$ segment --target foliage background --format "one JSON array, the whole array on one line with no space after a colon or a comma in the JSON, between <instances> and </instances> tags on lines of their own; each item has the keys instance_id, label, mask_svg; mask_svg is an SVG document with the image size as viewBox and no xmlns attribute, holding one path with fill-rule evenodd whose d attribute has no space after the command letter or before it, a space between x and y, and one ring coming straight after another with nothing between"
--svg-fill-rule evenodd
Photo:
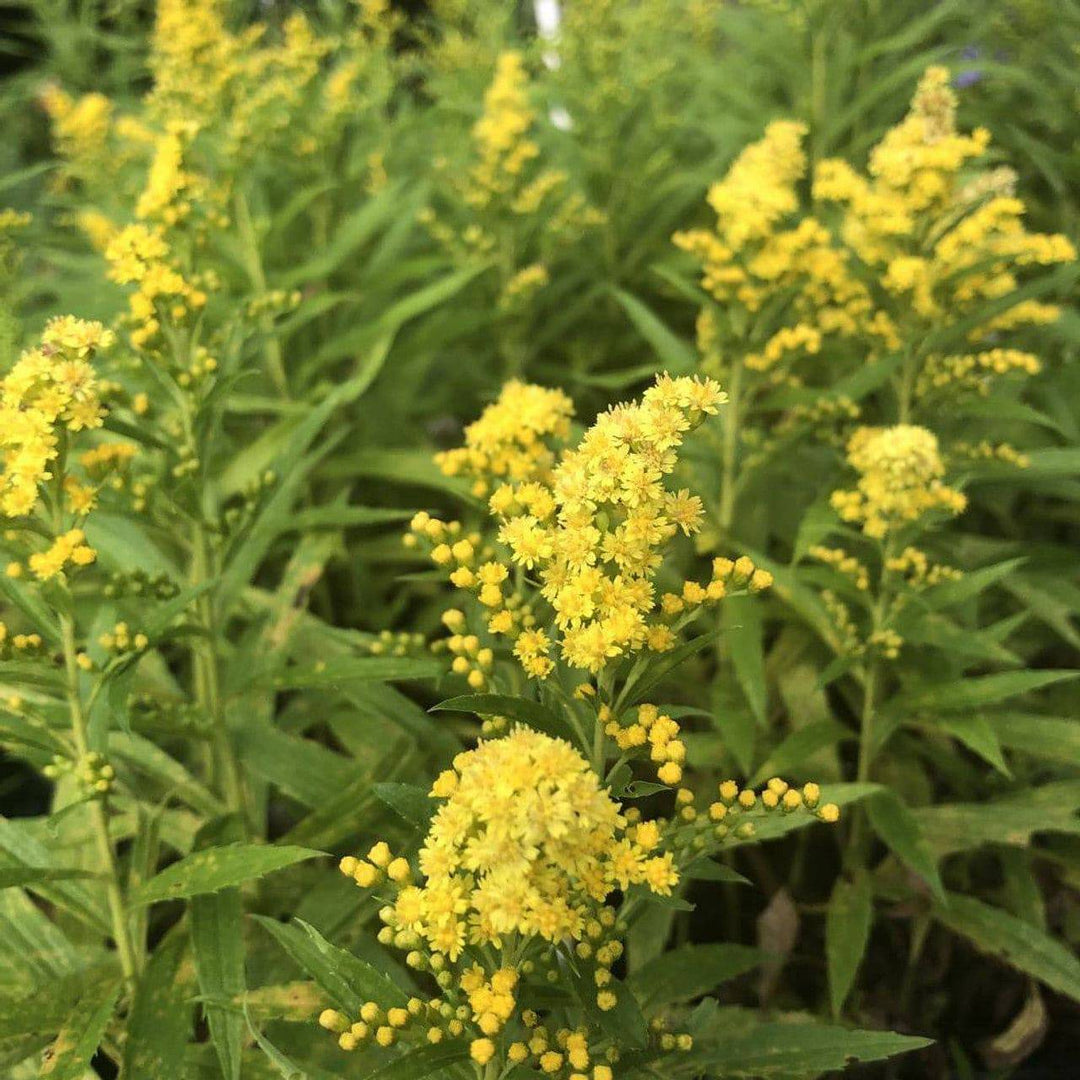
<instances>
[{"instance_id":1,"label":"foliage background","mask_svg":"<svg viewBox=\"0 0 1080 1080\"><path fill-rule=\"evenodd\" d=\"M394 44L395 82L359 122L351 157L330 175L325 256L303 220L285 221L287 196L270 167L246 177L268 287L300 288L315 315L274 332L289 365L289 400L270 409L266 384L236 394L215 459L225 493L235 493L280 457L294 422L366 364L371 385L328 420L318 462L308 462L295 504L306 509L351 505L383 511L452 508L457 494L429 465L430 451L452 445L508 375L565 387L585 418L638 389L655 369L695 363L694 305L664 271L686 272L669 243L674 230L702 223L705 189L779 115L808 123L811 160L837 155L861 163L883 132L903 115L915 81L929 63L949 64L960 96L960 125L989 127L999 159L1016 168L1031 226L1076 237L1080 221L1080 6L1072 0L719 3L615 3L569 6L559 68L542 62L529 6L479 1L441 6L468 28L460 51L433 49L420 30L431 11L409 4ZM62 222L70 207L44 184L54 158L38 88L52 79L74 94L94 90L134 106L148 87L146 58L153 13L145 4L43 1L0 8L0 204L35 212L23 266L5 301L21 344L59 310L107 320L121 310L122 296L103 282L98 257ZM971 568L1022 556L1027 562L981 601L987 623L1024 612L1013 671L1078 668L1080 410L1080 318L1070 307L1039 341L1047 370L1026 388L1024 401L1050 422L1006 421L1006 438L1052 455L1018 481L990 477L947 539L951 562ZM574 126L542 123L542 149L607 218L595 237L553 252L553 284L510 317L499 315L492 273L434 245L415 217L461 163L497 53L509 45L527 52L540 114L565 109ZM339 852L401 824L369 793L392 745L400 779L420 783L437 768L448 738L475 733L466 720L434 723L422 710L449 694L412 682L399 688L367 683L267 698L265 742L246 764L259 782L271 836ZM1031 965L1014 970L937 929L898 989L909 943L906 905L924 902L926 890L906 882L913 895L880 906L850 1019L938 1038L936 1047L901 1061L893 1076L1065 1076L1080 1047L1076 994L1044 991L1045 1020L1019 1053L985 1050L1010 1025L1031 993ZM1032 791L1080 783L1075 683L1009 704L1012 710L1071 720L1072 739L1049 753L1002 740L1011 768L1006 775L947 737L896 761L882 779L914 806L1001 798L1057 816L1049 838L1034 824L1025 843L992 841L963 859L964 886L1040 926L1069 949L1080 943L1080 865L1075 806L1043 806ZM433 633L446 592L402 551L395 524L350 526L344 514L298 536L280 527L245 583L249 608L228 633L237 672L258 648L259 605L283 613L302 591L313 620L289 642L292 660L366 651L381 631ZM696 911L676 924L676 942L753 941L769 931L768 903L786 883L795 893L802 928L780 984L762 993L750 978L735 983L729 1001L829 1014L822 973L825 909L838 867L826 839L756 847L736 864L756 889L695 883ZM850 720L840 693L815 682L826 664L805 647L790 611L771 601L759 632L770 723L752 736L758 766L782 743L790 715ZM786 561L812 506L841 473L834 459L783 460L741 504L737 540ZM365 933L356 903L304 866L267 882L255 909L273 915L293 910L363 956ZM10 819L43 815L54 805L37 761L20 754L0 758L0 806ZM748 706L723 658L692 663L683 697L715 715ZM288 969L262 938L248 955L252 986L285 979ZM813 762L847 776L850 744L813 745ZM233 19L278 22L297 5L234 5ZM322 816L326 769L359 796ZM388 188L365 191L370 151L385 150ZM305 1052L298 1026L274 1021L268 1030L287 1051ZM508 241L522 266L542 240L518 232ZM702 754L732 733L706 723L696 733ZM331 27L345 16L337 3L307 6ZM114 563L157 561L117 542ZM1063 275L1056 291L1068 306L1076 276ZM715 460L703 460L697 474L715 487ZM236 294L255 293L233 261Z\"/></svg>"}]
</instances>

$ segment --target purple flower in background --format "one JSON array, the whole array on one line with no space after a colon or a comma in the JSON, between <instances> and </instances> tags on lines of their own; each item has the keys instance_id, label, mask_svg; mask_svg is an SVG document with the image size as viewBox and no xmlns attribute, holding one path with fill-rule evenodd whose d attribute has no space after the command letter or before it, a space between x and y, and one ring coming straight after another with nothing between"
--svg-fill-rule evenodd
<instances>
[{"instance_id":1,"label":"purple flower in background","mask_svg":"<svg viewBox=\"0 0 1080 1080\"><path fill-rule=\"evenodd\" d=\"M959 90L965 89L978 83L984 76L984 72L978 69L973 69L957 74L953 80L953 86ZM966 61L977 60L981 54L977 46L967 46L961 54L962 59Z\"/></svg>"}]
</instances>

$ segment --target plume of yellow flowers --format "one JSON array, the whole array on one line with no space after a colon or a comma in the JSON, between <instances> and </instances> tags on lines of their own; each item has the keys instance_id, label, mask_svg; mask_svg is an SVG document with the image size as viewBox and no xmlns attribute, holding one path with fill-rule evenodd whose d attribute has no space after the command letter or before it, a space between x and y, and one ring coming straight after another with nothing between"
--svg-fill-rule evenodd
<instances>
[{"instance_id":1,"label":"plume of yellow flowers","mask_svg":"<svg viewBox=\"0 0 1080 1080\"><path fill-rule=\"evenodd\" d=\"M851 272L846 253L835 245L825 225L812 216L797 217L800 209L798 186L806 172L806 156L802 146L806 126L792 120L769 123L763 138L747 147L734 162L725 177L710 188L707 201L717 216L715 229L678 232L672 237L676 246L695 256L702 266L701 286L721 305L720 311L708 309L698 337L716 346L705 351L718 361L724 351L725 337L742 338L743 363L752 370L766 372L820 351L824 336L834 334L850 337L860 332L878 336L887 346L895 342L895 331L890 321L874 309L868 290ZM790 297L790 312L777 327L772 312L759 328L750 327L769 302ZM742 310L737 323L732 312ZM726 323L722 334L718 321Z\"/></svg>"},{"instance_id":2,"label":"plume of yellow flowers","mask_svg":"<svg viewBox=\"0 0 1080 1080\"><path fill-rule=\"evenodd\" d=\"M318 1017L321 1026L336 1033L342 1049L465 1040L476 1066L521 1067L543 1075L614 1080L622 1048L598 1015L616 1008L623 991L612 969L623 953L626 918L646 897L669 895L680 881L680 866L689 865L726 840L750 837L757 815L806 811L831 824L840 816L836 804L823 803L816 783L799 790L774 777L760 793L723 781L706 812L698 814L690 790L676 792L673 820L644 820L636 809L624 810L578 751L562 740L520 726L459 755L436 780L429 795L440 802L417 857L419 879L410 860L379 840L364 857L346 856L339 869L363 889L387 889L378 940L407 952L407 965L434 978L440 996L364 1003L355 1019L329 1008ZM643 1053L654 1060L692 1048L692 1038L655 1022ZM561 981L580 1008L551 1007L543 992Z\"/></svg>"},{"instance_id":3,"label":"plume of yellow flowers","mask_svg":"<svg viewBox=\"0 0 1080 1080\"><path fill-rule=\"evenodd\" d=\"M96 351L109 348L115 336L100 324L66 316L53 319L44 330L40 346L25 351L0 382L0 512L9 517L24 516L33 510L42 484L51 478L50 465L58 455L62 433L100 427L104 416L97 379L91 362ZM81 537L59 562L82 559Z\"/></svg>"},{"instance_id":4,"label":"plume of yellow flowers","mask_svg":"<svg viewBox=\"0 0 1080 1080\"><path fill-rule=\"evenodd\" d=\"M937 437L925 428L906 423L889 427L861 427L852 435L847 448L847 461L860 475L855 489L834 492L830 501L843 521L859 524L866 535L879 539L894 531L916 522L933 511L959 515L966 507L966 496L943 482L945 467L940 455Z\"/></svg>"},{"instance_id":5,"label":"plume of yellow flowers","mask_svg":"<svg viewBox=\"0 0 1080 1080\"><path fill-rule=\"evenodd\" d=\"M555 648L568 665L596 674L618 658L643 650L666 651L676 643L673 621L706 603L722 599L732 585L758 590L769 586L772 578L747 560L716 559L712 580L706 585L687 581L680 593L657 595L655 580L666 546L680 531L689 537L698 530L704 512L700 499L686 490L669 490L664 481L675 470L683 438L723 404L725 395L713 380L661 375L637 403L618 405L600 416L575 448L558 448L568 432L572 406L563 393L512 382L466 433L465 447L438 456L445 473L470 477L475 495L490 493L488 504L507 554L503 559L477 535L463 536L459 523L444 523L423 512L412 521L412 545L421 538L431 544L431 560L448 569L456 586L473 592L488 614L486 631L513 639L514 653L529 676L543 678L553 672ZM450 628L456 631L465 620L455 612ZM525 599L530 580L539 587ZM483 674L469 681L483 686Z\"/></svg>"},{"instance_id":6,"label":"plume of yellow flowers","mask_svg":"<svg viewBox=\"0 0 1080 1080\"><path fill-rule=\"evenodd\" d=\"M901 396L905 406L946 390L973 389L985 393L992 378L1011 373L1034 374L1040 361L1031 354L996 346L1000 332L1057 319L1057 307L1029 299L1002 304L1017 289L1025 269L1072 261L1077 256L1073 244L1064 236L1028 232L1023 223L1024 203L1014 195L1015 177L1009 168L977 169L991 142L985 128L965 134L956 127L956 101L945 67L930 67L919 82L908 115L873 148L866 177L841 160L827 159L817 165L813 179L814 200L842 206L841 236L865 267L881 293L879 304L892 312L916 347L929 331L939 331L975 315L991 301L997 308L965 335L974 346L990 346L984 351L944 357L926 349L906 375L908 383Z\"/></svg>"}]
</instances>

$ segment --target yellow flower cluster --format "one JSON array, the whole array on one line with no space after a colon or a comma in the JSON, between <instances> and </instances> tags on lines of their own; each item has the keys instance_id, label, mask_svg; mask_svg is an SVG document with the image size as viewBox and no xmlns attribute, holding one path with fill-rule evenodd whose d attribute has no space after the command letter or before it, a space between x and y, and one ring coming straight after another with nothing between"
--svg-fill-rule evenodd
<instances>
[{"instance_id":1,"label":"yellow flower cluster","mask_svg":"<svg viewBox=\"0 0 1080 1080\"><path fill-rule=\"evenodd\" d=\"M40 634L34 633L26 634L22 633L10 634L7 625L0 620L0 658L7 659L13 656L24 656L35 653L43 647L43 640ZM12 704L13 699L9 698L5 703L6 707L13 711L17 711Z\"/></svg>"},{"instance_id":2,"label":"yellow flower cluster","mask_svg":"<svg viewBox=\"0 0 1080 1080\"><path fill-rule=\"evenodd\" d=\"M991 136L981 128L967 135L956 131L955 100L945 67L930 67L920 81L907 116L886 134L871 153L867 177L862 176L843 160L824 160L816 167L813 183L814 199L843 205L842 238L866 265L874 269L885 292L901 302L923 321L951 324L966 315L975 303L1006 296L1018 287L1017 270L1030 265L1049 265L1075 259L1075 248L1064 236L1027 233L1021 221L1025 205L1011 194L1011 185L997 169L968 180L965 167L985 155ZM1018 303L993 321L998 329L1004 317L1010 326L1056 317L1046 305ZM970 332L971 340L980 340L992 329L989 323Z\"/></svg>"},{"instance_id":3,"label":"yellow flower cluster","mask_svg":"<svg viewBox=\"0 0 1080 1080\"><path fill-rule=\"evenodd\" d=\"M936 436L927 429L915 425L901 424L886 428L864 427L857 429L849 441L847 449L848 463L860 474L856 489L835 491L830 501L844 521L860 524L866 535L879 539L935 510L951 514L961 513L967 504L963 494L943 483L944 469Z\"/></svg>"},{"instance_id":4,"label":"yellow flower cluster","mask_svg":"<svg viewBox=\"0 0 1080 1080\"><path fill-rule=\"evenodd\" d=\"M769 125L762 139L746 148L733 164L724 179L711 187L707 200L717 216L716 228L675 233L673 243L696 257L702 265L702 287L722 305L737 304L752 314L760 311L769 299L791 295L793 322L778 329L745 359L753 370L768 371L784 361L819 352L824 334L851 336L861 331L879 337L890 346L895 343L895 329L882 312L874 312L869 292L849 270L846 253L835 245L827 229L811 215L794 220L800 205L798 186L806 171L806 157L802 147L805 125L779 120Z\"/></svg>"},{"instance_id":5,"label":"yellow flower cluster","mask_svg":"<svg viewBox=\"0 0 1080 1080\"><path fill-rule=\"evenodd\" d=\"M661 714L655 705L643 704L638 707L636 717L628 724L619 723L609 706L601 704L598 710L598 719L607 735L613 740L620 751L626 755L638 748L648 748L651 761L657 765L657 777L663 784L676 785L682 778L682 767L686 757L686 745L679 739L680 725L669 715Z\"/></svg>"},{"instance_id":6,"label":"yellow flower cluster","mask_svg":"<svg viewBox=\"0 0 1080 1080\"><path fill-rule=\"evenodd\" d=\"M68 564L78 567L82 567L92 564L96 558L96 551L85 543L85 535L82 529L72 529L56 538L50 547L44 552L37 552L30 555L28 561L29 568L39 580L46 581L60 574Z\"/></svg>"},{"instance_id":7,"label":"yellow flower cluster","mask_svg":"<svg viewBox=\"0 0 1080 1080\"><path fill-rule=\"evenodd\" d=\"M513 380L504 385L497 400L483 410L480 417L464 430L465 446L436 455L436 462L446 476L468 476L473 482L472 494L482 498L489 494L491 481L505 479L518 484L528 482L547 483L555 460L553 442L564 443L569 435L574 409L570 398L561 391Z\"/></svg>"},{"instance_id":8,"label":"yellow flower cluster","mask_svg":"<svg viewBox=\"0 0 1080 1080\"><path fill-rule=\"evenodd\" d=\"M1012 374L1031 376L1038 374L1042 368L1040 360L1033 353L1011 348L995 348L973 354L941 356L930 355L920 372L914 388L916 399L923 399L936 392L970 390L982 396L988 395L995 379Z\"/></svg>"},{"instance_id":9,"label":"yellow flower cluster","mask_svg":"<svg viewBox=\"0 0 1080 1080\"><path fill-rule=\"evenodd\" d=\"M495 198L505 197L520 187L522 175L527 165L539 156L539 147L529 136L535 117L528 100L528 79L521 52L511 50L501 53L496 62L494 78L484 95L483 112L473 129L473 138L477 160L471 172L471 185L467 193L468 201L475 206L485 206Z\"/></svg>"},{"instance_id":10,"label":"yellow flower cluster","mask_svg":"<svg viewBox=\"0 0 1080 1080\"><path fill-rule=\"evenodd\" d=\"M207 302L207 292L185 278L170 257L171 251L161 232L141 224L134 224L122 229L113 236L105 250L109 278L121 284L136 283L138 287L129 298L130 339L135 348L147 347L156 339L161 329L163 318L167 326L180 323L190 314L201 310Z\"/></svg>"},{"instance_id":11,"label":"yellow flower cluster","mask_svg":"<svg viewBox=\"0 0 1080 1080\"><path fill-rule=\"evenodd\" d=\"M687 434L718 409L726 397L714 381L661 375L638 403L618 405L600 416L575 449L558 446L568 435L572 406L563 393L513 382L466 432L466 446L437 456L444 473L471 478L475 495L490 493L488 506L498 525L497 539L510 550L504 562L478 532L466 536L459 522L445 523L423 512L415 517L406 544L431 543L431 560L448 569L451 582L474 593L487 614L487 632L512 638L515 656L529 676L543 679L553 671L555 651L572 666L598 674L610 661L641 650L664 651L676 644L675 619L742 587L756 592L771 585L771 576L746 558L714 560L712 580L706 585L687 581L680 592L657 596L654 582L666 546L679 531L688 536L698 531L703 514L702 502L686 490L670 491L663 481L676 468L679 448ZM449 628L458 635L466 619L455 608ZM483 671L468 675L475 686L484 685ZM540 608L551 611L546 622L539 619ZM461 674L470 673L468 661L460 661ZM529 587L535 578L539 596Z\"/></svg>"},{"instance_id":12,"label":"yellow flower cluster","mask_svg":"<svg viewBox=\"0 0 1080 1080\"><path fill-rule=\"evenodd\" d=\"M454 768L439 775L431 795L445 800L436 813L418 859L425 885L404 887L399 894L388 924L396 930L414 933L433 950L455 961L467 945L497 944L513 934L554 942L568 937L579 941L611 890L642 883L655 892L667 895L679 879L670 853L656 853L659 836L628 832L619 808L579 753L565 742L520 726L503 739L484 742L455 759ZM386 872L395 877L392 861Z\"/></svg>"},{"instance_id":13,"label":"yellow flower cluster","mask_svg":"<svg viewBox=\"0 0 1080 1080\"><path fill-rule=\"evenodd\" d=\"M869 589L869 573L865 565L858 559L841 548L831 548L820 545L815 545L809 548L807 554L816 560L832 567L845 576L850 578L858 590L865 591Z\"/></svg>"},{"instance_id":14,"label":"yellow flower cluster","mask_svg":"<svg viewBox=\"0 0 1080 1080\"><path fill-rule=\"evenodd\" d=\"M898 555L885 560L885 570L902 576L908 586L915 589L928 588L944 582L957 580L962 576L962 572L947 565L932 563L925 552L912 546L908 546Z\"/></svg>"},{"instance_id":15,"label":"yellow flower cluster","mask_svg":"<svg viewBox=\"0 0 1080 1080\"><path fill-rule=\"evenodd\" d=\"M10 517L28 514L37 502L39 486L51 477L50 464L58 454L59 432L100 427L104 414L100 400L97 380L90 362L96 350L109 348L115 337L99 323L82 321L71 317L59 317L47 324L39 347L25 351L0 382L0 513Z\"/></svg>"},{"instance_id":16,"label":"yellow flower cluster","mask_svg":"<svg viewBox=\"0 0 1080 1080\"><path fill-rule=\"evenodd\" d=\"M158 0L150 61L155 84L148 100L149 112L163 121L185 121L202 128L221 130L226 158L235 166L271 140L289 135L308 91L333 43L317 36L303 14L294 13L285 20L280 42L272 42L266 25L255 23L236 35L227 28L223 0Z\"/></svg>"}]
</instances>

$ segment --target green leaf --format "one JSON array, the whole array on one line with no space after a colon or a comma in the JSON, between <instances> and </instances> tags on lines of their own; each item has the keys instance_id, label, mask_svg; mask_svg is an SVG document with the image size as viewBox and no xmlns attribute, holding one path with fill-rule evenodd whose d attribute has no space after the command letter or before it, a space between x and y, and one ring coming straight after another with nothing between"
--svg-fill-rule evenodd
<instances>
[{"instance_id":1,"label":"green leaf","mask_svg":"<svg viewBox=\"0 0 1080 1080\"><path fill-rule=\"evenodd\" d=\"M934 912L935 918L950 929L968 939L981 951L1001 959L1012 966L1076 1001L1080 1001L1080 961L1070 949L1038 928L1002 910L992 907L973 897L953 893L947 896L947 906L936 906Z\"/></svg>"},{"instance_id":2,"label":"green leaf","mask_svg":"<svg viewBox=\"0 0 1080 1080\"><path fill-rule=\"evenodd\" d=\"M194 852L168 867L137 890L128 900L131 905L151 904L160 901L212 893L270 873L302 861L324 855L321 851L300 847L236 843Z\"/></svg>"},{"instance_id":3,"label":"green leaf","mask_svg":"<svg viewBox=\"0 0 1080 1080\"><path fill-rule=\"evenodd\" d=\"M652 960L631 977L628 983L642 1003L642 1007L647 1011L694 998L713 991L718 985L756 968L763 958L762 952L756 948L735 944L702 944L681 946Z\"/></svg>"},{"instance_id":4,"label":"green leaf","mask_svg":"<svg viewBox=\"0 0 1080 1080\"><path fill-rule=\"evenodd\" d=\"M460 1043L449 1042L439 1045L425 1046L410 1050L389 1064L368 1075L368 1080L419 1080L437 1073L446 1075L450 1066L470 1060L468 1050Z\"/></svg>"},{"instance_id":5,"label":"green leaf","mask_svg":"<svg viewBox=\"0 0 1080 1080\"><path fill-rule=\"evenodd\" d=\"M827 718L809 723L788 735L756 772L750 782L751 786L757 786L773 776L782 776L792 770L798 772L807 760L823 749L857 737L851 729L835 720Z\"/></svg>"},{"instance_id":6,"label":"green leaf","mask_svg":"<svg viewBox=\"0 0 1080 1080\"><path fill-rule=\"evenodd\" d=\"M243 921L243 910L239 889L229 888L215 895L195 896L190 903L191 940L200 994L209 1001L228 1000L245 992ZM244 1018L231 1007L206 1003L204 1009L212 1040L224 1080L240 1080Z\"/></svg>"},{"instance_id":7,"label":"green leaf","mask_svg":"<svg viewBox=\"0 0 1080 1080\"><path fill-rule=\"evenodd\" d=\"M353 1016L358 1015L361 1007L366 1001L373 1000L382 1007L399 1006L407 1002L407 994L384 974L351 953L330 943L313 927L298 918L287 924L262 916L252 916L278 943L298 965L328 993L336 1006Z\"/></svg>"},{"instance_id":8,"label":"green leaf","mask_svg":"<svg viewBox=\"0 0 1080 1080\"><path fill-rule=\"evenodd\" d=\"M611 287L610 292L626 312L635 327L652 347L661 362L671 374L680 375L692 373L697 369L698 359L695 351L667 327L651 309L635 296L616 287Z\"/></svg>"},{"instance_id":9,"label":"green leaf","mask_svg":"<svg viewBox=\"0 0 1080 1080\"><path fill-rule=\"evenodd\" d=\"M1011 777L1011 772L1004 760L998 736L983 715L976 713L957 712L943 714L935 717L924 726L930 730L940 730L952 736L962 743L1005 776Z\"/></svg>"},{"instance_id":10,"label":"green leaf","mask_svg":"<svg viewBox=\"0 0 1080 1080\"><path fill-rule=\"evenodd\" d=\"M745 877L726 864L716 862L709 858L701 858L683 867L682 876L689 880L698 880L711 881L735 884L751 884L750 880Z\"/></svg>"},{"instance_id":11,"label":"green leaf","mask_svg":"<svg viewBox=\"0 0 1080 1080\"><path fill-rule=\"evenodd\" d=\"M693 1062L698 1063L711 1075L750 1080L777 1080L791 1077L800 1080L834 1070L845 1070L850 1064L877 1061L930 1046L932 1040L882 1031L867 1031L818 1024L781 1022L759 1024L747 1023L693 1054Z\"/></svg>"},{"instance_id":12,"label":"green leaf","mask_svg":"<svg viewBox=\"0 0 1080 1080\"><path fill-rule=\"evenodd\" d=\"M1027 847L1036 833L1057 832L1080 835L1080 781L1067 780L1027 788L1008 797L987 802L946 804L921 808L913 811L927 842L939 856L988 844Z\"/></svg>"},{"instance_id":13,"label":"green leaf","mask_svg":"<svg viewBox=\"0 0 1080 1080\"><path fill-rule=\"evenodd\" d=\"M373 790L380 799L392 808L407 822L425 830L436 808L435 802L428 796L426 789L410 784L388 782L373 784Z\"/></svg>"},{"instance_id":14,"label":"green leaf","mask_svg":"<svg viewBox=\"0 0 1080 1080\"><path fill-rule=\"evenodd\" d=\"M859 872L853 881L840 876L836 881L828 906L826 917L826 955L831 1007L834 1018L840 1016L862 960L870 933L873 913L871 880L868 874Z\"/></svg>"},{"instance_id":15,"label":"green leaf","mask_svg":"<svg viewBox=\"0 0 1080 1080\"><path fill-rule=\"evenodd\" d=\"M723 635L738 680L758 724L763 727L766 723L767 688L766 684L761 611L760 602L752 596L731 596L725 600L722 607Z\"/></svg>"},{"instance_id":16,"label":"green leaf","mask_svg":"<svg viewBox=\"0 0 1080 1080\"><path fill-rule=\"evenodd\" d=\"M1080 676L1080 670L1035 670L998 673L956 680L921 687L898 694L883 707L881 714L901 718L907 718L922 710L961 710L981 707Z\"/></svg>"},{"instance_id":17,"label":"green leaf","mask_svg":"<svg viewBox=\"0 0 1080 1080\"><path fill-rule=\"evenodd\" d=\"M187 943L181 935L174 934L156 948L140 978L127 1026L127 1038L124 1045L123 1074L127 1080L185 1080L184 1049L192 1032L191 979L180 971Z\"/></svg>"},{"instance_id":18,"label":"green leaf","mask_svg":"<svg viewBox=\"0 0 1080 1080\"><path fill-rule=\"evenodd\" d=\"M432 707L431 711L456 711L472 713L483 717L500 716L512 720L518 720L539 731L564 738L569 729L566 721L551 709L535 701L507 695L487 694L457 696L443 701Z\"/></svg>"},{"instance_id":19,"label":"green leaf","mask_svg":"<svg viewBox=\"0 0 1080 1080\"><path fill-rule=\"evenodd\" d=\"M962 603L977 596L987 588L1007 578L1028 561L1026 557L1018 557L972 571L965 572L960 578L934 586L923 593L922 600L928 606L937 610Z\"/></svg>"},{"instance_id":20,"label":"green leaf","mask_svg":"<svg viewBox=\"0 0 1080 1080\"><path fill-rule=\"evenodd\" d=\"M703 649L717 638L719 631L715 630L701 634L671 651L660 655L659 659L648 664L639 677L629 679L624 687L619 705L624 708L638 703L646 699L654 688L661 684L665 678L687 659Z\"/></svg>"},{"instance_id":21,"label":"green leaf","mask_svg":"<svg viewBox=\"0 0 1080 1080\"><path fill-rule=\"evenodd\" d=\"M273 673L258 675L241 689L264 689L285 690L323 688L334 688L362 681L386 682L391 681L436 678L445 671L445 664L435 659L399 657L355 657L328 661L309 668L297 666Z\"/></svg>"},{"instance_id":22,"label":"green leaf","mask_svg":"<svg viewBox=\"0 0 1080 1080\"><path fill-rule=\"evenodd\" d=\"M1073 718L1062 718L1046 716L1037 713L1015 712L985 713L985 719L1004 747L1046 760L1080 768L1080 724Z\"/></svg>"},{"instance_id":23,"label":"green leaf","mask_svg":"<svg viewBox=\"0 0 1080 1080\"><path fill-rule=\"evenodd\" d=\"M15 866L13 867L0 867L0 889L4 889L54 881L96 877L97 875L89 871L67 868Z\"/></svg>"},{"instance_id":24,"label":"green leaf","mask_svg":"<svg viewBox=\"0 0 1080 1080\"><path fill-rule=\"evenodd\" d=\"M102 1039L113 1012L121 985L114 980L87 984L85 995L81 997L43 1059L40 1076L58 1080L81 1080Z\"/></svg>"},{"instance_id":25,"label":"green leaf","mask_svg":"<svg viewBox=\"0 0 1080 1080\"><path fill-rule=\"evenodd\" d=\"M937 898L943 899L945 894L935 861L923 837L917 818L893 792L883 791L874 796L866 805L871 826L881 839L907 867L923 879Z\"/></svg>"}]
</instances>

